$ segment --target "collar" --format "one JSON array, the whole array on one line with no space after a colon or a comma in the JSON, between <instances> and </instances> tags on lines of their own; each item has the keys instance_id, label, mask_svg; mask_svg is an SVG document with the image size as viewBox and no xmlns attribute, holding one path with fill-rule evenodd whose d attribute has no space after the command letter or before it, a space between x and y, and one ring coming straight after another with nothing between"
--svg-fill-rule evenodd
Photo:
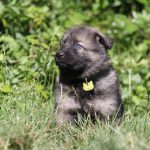
<instances>
[{"instance_id":1,"label":"collar","mask_svg":"<svg viewBox=\"0 0 150 150\"><path fill-rule=\"evenodd\" d=\"M103 77L107 75L110 71L111 70L110 68L106 70L103 70L89 77L81 78L70 79L63 76L60 76L60 81L65 84L71 86L69 85L74 85L74 86L78 85L82 85L82 87L84 86L85 88L81 88L85 91L87 91L83 89L94 89L94 84L98 79Z\"/></svg>"}]
</instances>

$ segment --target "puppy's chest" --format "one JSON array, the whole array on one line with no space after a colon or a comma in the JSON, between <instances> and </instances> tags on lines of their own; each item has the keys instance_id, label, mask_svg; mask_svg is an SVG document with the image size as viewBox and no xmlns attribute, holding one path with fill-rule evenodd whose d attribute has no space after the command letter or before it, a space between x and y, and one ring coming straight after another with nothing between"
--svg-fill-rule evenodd
<instances>
[{"instance_id":1,"label":"puppy's chest","mask_svg":"<svg viewBox=\"0 0 150 150\"><path fill-rule=\"evenodd\" d=\"M83 86L82 82L81 84L75 85L72 86L72 89L70 93L70 96L72 96L77 100L82 101L86 99L87 100L91 100L95 98L98 93L97 92L96 87L95 87L92 89L88 91L85 91L83 87Z\"/></svg>"}]
</instances>

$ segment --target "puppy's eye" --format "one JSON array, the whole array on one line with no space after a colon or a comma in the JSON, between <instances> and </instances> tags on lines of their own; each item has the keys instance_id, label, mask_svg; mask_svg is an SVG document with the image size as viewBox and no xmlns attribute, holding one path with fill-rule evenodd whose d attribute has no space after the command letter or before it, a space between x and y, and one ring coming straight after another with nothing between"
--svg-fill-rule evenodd
<instances>
[{"instance_id":1,"label":"puppy's eye","mask_svg":"<svg viewBox=\"0 0 150 150\"><path fill-rule=\"evenodd\" d=\"M78 43L77 43L73 46L77 49L81 49L83 47Z\"/></svg>"}]
</instances>

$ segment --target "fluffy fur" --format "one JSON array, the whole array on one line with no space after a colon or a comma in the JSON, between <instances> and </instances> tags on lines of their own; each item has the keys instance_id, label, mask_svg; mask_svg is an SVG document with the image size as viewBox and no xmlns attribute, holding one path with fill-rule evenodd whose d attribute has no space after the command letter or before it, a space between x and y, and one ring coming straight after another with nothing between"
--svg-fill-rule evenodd
<instances>
[{"instance_id":1,"label":"fluffy fur","mask_svg":"<svg viewBox=\"0 0 150 150\"><path fill-rule=\"evenodd\" d=\"M111 117L116 112L116 118L121 119L123 112L123 106L121 101L121 97L117 78L116 73L112 66L109 58L107 54L108 49L111 49L112 45L111 39L105 36L97 30L91 27L75 27L65 32L65 33L61 40L60 45L60 50L56 54L56 63L58 66L61 74L57 77L56 84L56 95L55 108L57 124L60 125L65 122L69 122L74 123L77 121L78 115L85 116L90 115L93 120L98 117L102 120L106 120ZM85 80L90 81L92 80L94 85L94 89L88 92L84 91L82 85Z\"/></svg>"}]
</instances>

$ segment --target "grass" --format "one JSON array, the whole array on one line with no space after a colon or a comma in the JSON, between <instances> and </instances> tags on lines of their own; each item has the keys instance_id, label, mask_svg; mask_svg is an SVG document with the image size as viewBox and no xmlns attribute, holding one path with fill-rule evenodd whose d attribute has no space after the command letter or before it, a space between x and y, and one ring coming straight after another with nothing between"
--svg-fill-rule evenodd
<instances>
[{"instance_id":1,"label":"grass","mask_svg":"<svg viewBox=\"0 0 150 150\"><path fill-rule=\"evenodd\" d=\"M140 114L134 117L134 108L126 110L125 116L123 122L120 127L116 127L112 122L105 124L98 122L94 125L88 120L82 122L81 120L78 127L74 126L66 125L60 128L56 126L54 122L53 107L53 95L50 99L45 99L36 89L36 84L33 80L32 84L24 82L13 86L13 92L7 93L5 94L1 92L0 97L0 149L5 150L61 150L65 149L70 150L74 149L83 150L130 150L150 150L150 113Z\"/></svg>"},{"instance_id":2,"label":"grass","mask_svg":"<svg viewBox=\"0 0 150 150\"><path fill-rule=\"evenodd\" d=\"M53 1L47 0L41 1L25 0L19 1L15 0L11 1L2 0L0 3L0 90L0 150L70 150L74 149L81 150L120 150L150 150L150 72L150 36L150 24L149 1L136 0L131 2L126 2L122 3L118 0L108 0L99 2L98 0L94 1L71 1L67 0L61 1ZM122 92L122 96L125 102L126 107L123 123L117 128L112 121L105 124L99 122L94 125L88 119L84 122L80 122L78 127L67 125L60 128L55 125L53 110L54 98L53 87L54 79L58 71L54 63L54 59L53 55L59 48L59 41L65 29L69 28L76 24L82 24L94 26L98 28L103 32L107 34L113 39L114 43L113 49L109 53L114 66L119 76Z\"/></svg>"}]
</instances>

